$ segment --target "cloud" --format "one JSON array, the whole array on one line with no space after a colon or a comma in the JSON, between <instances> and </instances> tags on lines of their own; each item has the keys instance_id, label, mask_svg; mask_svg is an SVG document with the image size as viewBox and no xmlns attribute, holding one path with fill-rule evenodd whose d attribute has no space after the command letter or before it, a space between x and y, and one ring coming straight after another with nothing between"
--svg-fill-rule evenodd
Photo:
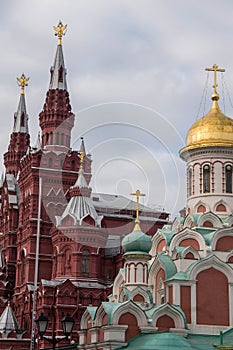
<instances>
[{"instance_id":1,"label":"cloud","mask_svg":"<svg viewBox=\"0 0 233 350\"><path fill-rule=\"evenodd\" d=\"M52 27L59 19L68 24L68 29L64 42L64 53L68 74L67 78L72 106L77 115L75 129L73 133L73 143L76 147L78 137L84 135L89 148L93 153L93 167L98 173L99 189L109 191L118 186L118 190L127 190L126 182L133 178L135 169L131 162L138 157L142 159L140 166L146 173L150 182L150 188L156 188L151 201L164 202L167 208L177 207L173 194L177 192L181 206L185 205L185 165L179 161L178 154L179 149L184 146L186 132L196 118L206 76L205 67L216 63L226 68L226 77L232 92L233 60L231 46L231 34L233 30L232 14L233 3L226 0L220 2L207 0L201 5L195 1L175 0L157 1L151 0L112 0L84 1L38 0L17 2L10 0L1 4L0 20L2 24L0 30L1 40L0 121L1 133L0 146L3 154L7 147L19 96L19 89L14 81L23 72L30 77L30 83L26 91L27 108L30 119L30 128L33 144L38 131L38 115L42 109L49 81L49 69L53 62L56 46ZM128 142L130 153L126 155L129 162L128 175L124 177L120 186L120 177L110 186L111 162L100 171L100 158L106 161L118 155L122 157L124 150L120 145L121 139ZM152 174L149 169L152 163L161 165L157 175L166 174L163 188L168 187L167 195L159 194L158 178ZM181 173L182 185L174 184L175 168L171 171L166 167L171 157ZM210 105L212 78L210 75L206 108ZM140 186L143 186L144 173L138 170ZM121 102L122 106L115 104L110 109L111 102ZM232 110L228 106L227 111L231 114ZM134 145L140 143L139 149ZM221 83L219 89L221 95Z\"/></svg>"}]
</instances>

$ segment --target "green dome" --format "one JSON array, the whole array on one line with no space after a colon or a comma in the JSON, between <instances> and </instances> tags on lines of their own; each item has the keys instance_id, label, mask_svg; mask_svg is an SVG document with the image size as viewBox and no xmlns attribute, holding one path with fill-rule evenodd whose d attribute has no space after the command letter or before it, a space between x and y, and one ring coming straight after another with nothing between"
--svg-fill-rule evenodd
<instances>
[{"instance_id":1,"label":"green dome","mask_svg":"<svg viewBox=\"0 0 233 350\"><path fill-rule=\"evenodd\" d=\"M193 347L193 345L186 339L182 336L180 336L176 334L166 332L164 333L147 334L138 336L129 341L128 346L123 348L126 350L132 350L136 349L141 350L147 350L151 349L156 350L184 350L201 349L198 347ZM211 346L212 347L208 347L208 349L213 347ZM122 348L117 348L120 349L124 349Z\"/></svg>"},{"instance_id":2,"label":"green dome","mask_svg":"<svg viewBox=\"0 0 233 350\"><path fill-rule=\"evenodd\" d=\"M122 245L124 252L125 253L134 252L149 253L150 250L152 246L152 242L150 237L143 233L140 229L136 229L131 233L126 236L122 241Z\"/></svg>"}]
</instances>

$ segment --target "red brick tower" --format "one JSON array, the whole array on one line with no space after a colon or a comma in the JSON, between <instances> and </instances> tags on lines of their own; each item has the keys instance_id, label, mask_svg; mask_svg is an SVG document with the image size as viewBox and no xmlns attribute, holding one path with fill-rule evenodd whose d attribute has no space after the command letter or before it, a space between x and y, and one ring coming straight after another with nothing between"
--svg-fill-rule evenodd
<instances>
[{"instance_id":1,"label":"red brick tower","mask_svg":"<svg viewBox=\"0 0 233 350\"><path fill-rule=\"evenodd\" d=\"M18 82L21 87L21 91L20 98L17 111L14 115L14 121L13 132L11 133L9 147L8 145L8 150L4 155L4 164L6 169L6 173L13 174L16 178L18 173L21 159L25 155L30 144L30 138L28 124L28 116L26 110L26 106L24 89L28 82L29 78L26 78L24 74L19 78L17 78Z\"/></svg>"}]
</instances>

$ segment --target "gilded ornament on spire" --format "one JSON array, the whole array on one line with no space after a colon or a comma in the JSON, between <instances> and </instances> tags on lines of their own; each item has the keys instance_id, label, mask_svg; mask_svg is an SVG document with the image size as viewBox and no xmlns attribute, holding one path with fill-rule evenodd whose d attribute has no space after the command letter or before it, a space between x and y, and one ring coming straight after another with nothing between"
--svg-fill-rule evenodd
<instances>
[{"instance_id":1,"label":"gilded ornament on spire","mask_svg":"<svg viewBox=\"0 0 233 350\"><path fill-rule=\"evenodd\" d=\"M219 100L219 96L217 92L217 86L218 88L217 79L217 72L225 72L225 69L223 69L219 68L217 64L215 64L210 68L205 68L206 71L213 71L214 73L214 83L213 87L214 89L214 94L212 96L212 100L217 100L217 101Z\"/></svg>"},{"instance_id":2,"label":"gilded ornament on spire","mask_svg":"<svg viewBox=\"0 0 233 350\"><path fill-rule=\"evenodd\" d=\"M139 197L144 196L146 195L142 193L141 194L140 190L136 190L136 191L137 192L133 193L130 194L136 196L136 214L135 225L136 223L134 230L140 230L139 222L140 224L139 215Z\"/></svg>"},{"instance_id":3,"label":"gilded ornament on spire","mask_svg":"<svg viewBox=\"0 0 233 350\"><path fill-rule=\"evenodd\" d=\"M62 38L65 34L65 31L67 27L67 25L63 25L61 21L59 21L58 25L53 27L55 31L55 34L53 35L58 36L58 45L62 45Z\"/></svg>"},{"instance_id":4,"label":"gilded ornament on spire","mask_svg":"<svg viewBox=\"0 0 233 350\"><path fill-rule=\"evenodd\" d=\"M80 170L79 168L80 171L83 170L84 157L85 155L83 151L79 151L80 161Z\"/></svg>"},{"instance_id":5,"label":"gilded ornament on spire","mask_svg":"<svg viewBox=\"0 0 233 350\"><path fill-rule=\"evenodd\" d=\"M24 94L24 90L25 86L28 86L27 82L28 82L30 78L28 76L28 78L23 74L25 73L23 73L20 78L17 78L18 84L21 88L21 94Z\"/></svg>"}]
</instances>

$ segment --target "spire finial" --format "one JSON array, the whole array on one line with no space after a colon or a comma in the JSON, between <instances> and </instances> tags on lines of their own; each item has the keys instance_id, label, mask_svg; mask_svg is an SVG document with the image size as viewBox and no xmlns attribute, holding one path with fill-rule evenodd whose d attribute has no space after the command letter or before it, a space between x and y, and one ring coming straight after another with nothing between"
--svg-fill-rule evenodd
<instances>
[{"instance_id":1,"label":"spire finial","mask_svg":"<svg viewBox=\"0 0 233 350\"><path fill-rule=\"evenodd\" d=\"M217 64L215 64L210 68L205 68L206 71L213 71L214 73L214 84L213 86L214 90L214 94L212 96L212 100L216 100L217 101L219 100L219 96L217 92L217 86L218 88L217 79L217 72L225 72L225 69L223 69L219 68Z\"/></svg>"},{"instance_id":2,"label":"spire finial","mask_svg":"<svg viewBox=\"0 0 233 350\"><path fill-rule=\"evenodd\" d=\"M58 36L58 45L62 45L62 38L65 34L65 31L67 27L67 25L63 25L61 21L61 19L58 24L58 25L53 27L55 31L55 34L53 35Z\"/></svg>"},{"instance_id":3,"label":"spire finial","mask_svg":"<svg viewBox=\"0 0 233 350\"><path fill-rule=\"evenodd\" d=\"M85 156L84 151L79 151L80 161L80 167L79 171L83 171L83 167L84 159Z\"/></svg>"},{"instance_id":4,"label":"spire finial","mask_svg":"<svg viewBox=\"0 0 233 350\"><path fill-rule=\"evenodd\" d=\"M140 224L139 215L139 197L144 196L146 195L142 193L141 194L140 190L136 190L136 191L137 192L133 193L130 194L136 196L136 217L135 222L136 224L134 230L140 230L139 222Z\"/></svg>"},{"instance_id":5,"label":"spire finial","mask_svg":"<svg viewBox=\"0 0 233 350\"><path fill-rule=\"evenodd\" d=\"M23 73L20 78L17 78L18 84L21 88L21 94L24 94L24 90L25 86L28 86L27 82L28 82L30 78L28 76L28 78L23 74L25 73Z\"/></svg>"}]
</instances>

